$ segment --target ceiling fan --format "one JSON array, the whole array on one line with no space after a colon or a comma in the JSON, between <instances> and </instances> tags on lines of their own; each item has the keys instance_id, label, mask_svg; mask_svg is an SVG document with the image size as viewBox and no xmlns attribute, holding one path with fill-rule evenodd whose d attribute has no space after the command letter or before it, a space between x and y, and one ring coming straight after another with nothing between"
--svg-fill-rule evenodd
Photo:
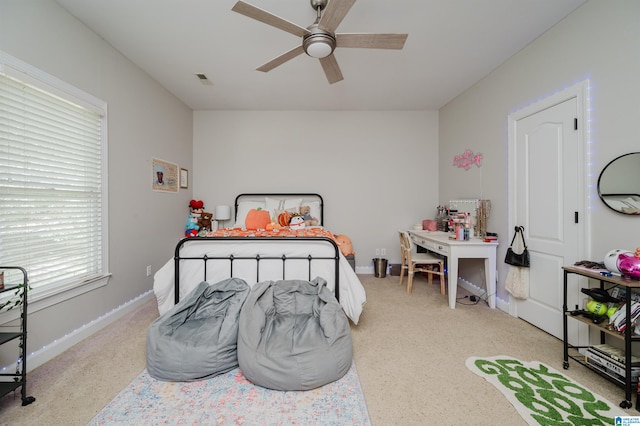
<instances>
[{"instance_id":1,"label":"ceiling fan","mask_svg":"<svg viewBox=\"0 0 640 426\"><path fill-rule=\"evenodd\" d=\"M232 10L246 16L285 31L302 38L302 44L275 58L256 69L265 73L303 53L318 59L330 84L343 80L342 74L333 52L337 47L353 48L402 49L409 34L342 33L335 33L336 29L354 4L356 0L310 0L311 6L317 13L317 19L307 29L240 0L233 6Z\"/></svg>"}]
</instances>

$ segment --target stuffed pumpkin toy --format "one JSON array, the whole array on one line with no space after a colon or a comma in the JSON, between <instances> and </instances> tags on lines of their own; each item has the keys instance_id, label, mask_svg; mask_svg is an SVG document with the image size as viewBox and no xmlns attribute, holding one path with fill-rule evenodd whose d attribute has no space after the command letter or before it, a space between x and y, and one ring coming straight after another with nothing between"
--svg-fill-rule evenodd
<instances>
[{"instance_id":1,"label":"stuffed pumpkin toy","mask_svg":"<svg viewBox=\"0 0 640 426\"><path fill-rule=\"evenodd\" d=\"M291 217L291 213L287 211L282 211L284 212L279 213L277 218L277 222L280 226L285 227L289 226L290 221Z\"/></svg>"},{"instance_id":2,"label":"stuffed pumpkin toy","mask_svg":"<svg viewBox=\"0 0 640 426\"><path fill-rule=\"evenodd\" d=\"M352 243L349 237L343 234L340 234L335 237L337 243L342 253L345 257L351 255L355 255L354 251L353 250Z\"/></svg>"},{"instance_id":3,"label":"stuffed pumpkin toy","mask_svg":"<svg viewBox=\"0 0 640 426\"><path fill-rule=\"evenodd\" d=\"M269 211L259 208L249 210L245 219L245 229L251 230L266 229L267 225L271 224L271 219Z\"/></svg>"}]
</instances>

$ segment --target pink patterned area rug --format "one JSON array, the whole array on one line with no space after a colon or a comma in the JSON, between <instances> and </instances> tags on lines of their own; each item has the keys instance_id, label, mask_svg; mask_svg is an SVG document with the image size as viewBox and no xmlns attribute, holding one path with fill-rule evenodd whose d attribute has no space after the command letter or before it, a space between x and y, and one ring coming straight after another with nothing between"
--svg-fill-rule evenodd
<instances>
[{"instance_id":1,"label":"pink patterned area rug","mask_svg":"<svg viewBox=\"0 0 640 426\"><path fill-rule=\"evenodd\" d=\"M150 377L146 369L136 378L90 421L88 425L159 425L163 424L218 425L371 425L366 405L354 362L345 376L337 381L311 391L273 391L254 385L245 378L239 368L207 380L192 382L162 382Z\"/></svg>"}]
</instances>

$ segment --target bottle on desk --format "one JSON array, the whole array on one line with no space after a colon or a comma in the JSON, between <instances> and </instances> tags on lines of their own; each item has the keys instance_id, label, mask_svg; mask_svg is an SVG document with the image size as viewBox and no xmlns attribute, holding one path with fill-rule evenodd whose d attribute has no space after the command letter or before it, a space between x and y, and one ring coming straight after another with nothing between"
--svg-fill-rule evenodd
<instances>
[{"instance_id":1,"label":"bottle on desk","mask_svg":"<svg viewBox=\"0 0 640 426\"><path fill-rule=\"evenodd\" d=\"M473 225L472 221L471 214L470 212L467 212L465 228L468 231L465 239L468 240L471 238L473 230Z\"/></svg>"}]
</instances>

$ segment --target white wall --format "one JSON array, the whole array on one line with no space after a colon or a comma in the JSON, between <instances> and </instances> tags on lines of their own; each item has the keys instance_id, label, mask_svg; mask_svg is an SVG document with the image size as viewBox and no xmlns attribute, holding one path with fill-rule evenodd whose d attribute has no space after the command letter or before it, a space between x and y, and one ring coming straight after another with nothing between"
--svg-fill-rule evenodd
<instances>
[{"instance_id":1,"label":"white wall","mask_svg":"<svg viewBox=\"0 0 640 426\"><path fill-rule=\"evenodd\" d=\"M153 277L146 277L146 266L151 265L154 272L171 257L176 240L183 233L190 191L170 194L151 191L151 157L158 157L192 169L192 111L63 9L51 0L1 0L0 5L0 50L34 66L107 102L108 106L109 168L109 213L110 269L113 274L107 286L29 315L29 352L38 352L45 346L52 351L63 349L65 342L70 342L85 329L84 325L104 317L136 297L152 289ZM31 368L37 366L31 361Z\"/></svg>"},{"instance_id":2,"label":"white wall","mask_svg":"<svg viewBox=\"0 0 640 426\"><path fill-rule=\"evenodd\" d=\"M376 248L386 248L389 261L399 261L398 229L435 216L438 197L438 113L433 111L372 112L358 111L297 111L267 112L199 111L194 113L194 197L202 199L210 210L217 204L233 204L236 194L250 192L318 192L325 199L325 226L334 233L348 235L353 242L357 267L371 267Z\"/></svg>"},{"instance_id":3,"label":"white wall","mask_svg":"<svg viewBox=\"0 0 640 426\"><path fill-rule=\"evenodd\" d=\"M508 244L507 165L507 115L586 78L591 82L591 165L588 179L591 221L591 246L586 248L593 260L603 259L605 252L615 248L632 249L640 245L640 218L616 213L606 207L598 198L596 184L601 169L612 159L627 152L640 151L638 124L640 116L640 82L640 58L638 54L640 2L633 0L599 1L591 0L506 62L485 78L440 110L440 200L444 201L452 197L476 197L482 190L484 198L491 199L493 206L489 227L502 236L497 258L503 259ZM467 172L450 166L453 157L467 148L484 154L484 162L481 169L473 168ZM499 261L498 297L508 301L508 295L504 289L505 265Z\"/></svg>"}]
</instances>

